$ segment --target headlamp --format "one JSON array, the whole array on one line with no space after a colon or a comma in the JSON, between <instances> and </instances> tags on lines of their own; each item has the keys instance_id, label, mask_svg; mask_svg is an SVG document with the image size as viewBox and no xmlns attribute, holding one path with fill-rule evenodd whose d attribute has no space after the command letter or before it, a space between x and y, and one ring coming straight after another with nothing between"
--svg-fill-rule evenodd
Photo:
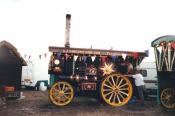
<instances>
[{"instance_id":1,"label":"headlamp","mask_svg":"<svg viewBox=\"0 0 175 116\"><path fill-rule=\"evenodd\" d=\"M54 59L54 64L56 65L60 64L60 62L57 58L55 61Z\"/></svg>"}]
</instances>

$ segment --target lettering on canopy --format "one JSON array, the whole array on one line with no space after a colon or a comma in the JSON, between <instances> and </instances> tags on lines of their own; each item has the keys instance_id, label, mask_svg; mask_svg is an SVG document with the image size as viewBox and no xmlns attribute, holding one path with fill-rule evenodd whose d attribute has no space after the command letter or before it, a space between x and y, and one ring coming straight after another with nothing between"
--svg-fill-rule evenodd
<instances>
[{"instance_id":1,"label":"lettering on canopy","mask_svg":"<svg viewBox=\"0 0 175 116\"><path fill-rule=\"evenodd\" d=\"M52 52L57 52L70 54L74 54L89 55L99 55L114 56L118 56L123 54L123 53L128 55L129 56L134 56L132 55L136 52L121 51L109 50L93 49L87 49L77 48L73 48L57 47L49 47L49 51ZM144 57L146 56L145 52L138 52L138 55Z\"/></svg>"}]
</instances>

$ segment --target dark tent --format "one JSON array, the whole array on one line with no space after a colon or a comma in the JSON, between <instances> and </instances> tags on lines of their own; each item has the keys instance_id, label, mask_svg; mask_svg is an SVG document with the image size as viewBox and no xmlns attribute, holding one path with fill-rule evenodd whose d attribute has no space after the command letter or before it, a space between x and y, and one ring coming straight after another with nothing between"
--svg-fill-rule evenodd
<instances>
[{"instance_id":1,"label":"dark tent","mask_svg":"<svg viewBox=\"0 0 175 116\"><path fill-rule=\"evenodd\" d=\"M23 58L20 55L17 50L13 45L6 41L1 41L0 44L0 83L1 87L7 87L7 89L11 87L15 88L13 89L15 90L8 93L7 91L6 93L7 97L20 97L21 83L21 76L22 66L27 65Z\"/></svg>"}]
</instances>

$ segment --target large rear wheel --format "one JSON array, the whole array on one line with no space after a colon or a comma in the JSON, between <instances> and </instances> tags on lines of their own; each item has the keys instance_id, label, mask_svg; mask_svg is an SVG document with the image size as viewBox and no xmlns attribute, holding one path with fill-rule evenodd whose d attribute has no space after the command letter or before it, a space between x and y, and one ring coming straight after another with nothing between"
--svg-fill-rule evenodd
<instances>
[{"instance_id":1,"label":"large rear wheel","mask_svg":"<svg viewBox=\"0 0 175 116\"><path fill-rule=\"evenodd\" d=\"M112 74L108 76L102 81L101 86L101 94L104 101L108 104L112 106L121 106L126 104L131 99L132 95L132 85L128 78L120 74Z\"/></svg>"},{"instance_id":2,"label":"large rear wheel","mask_svg":"<svg viewBox=\"0 0 175 116\"><path fill-rule=\"evenodd\" d=\"M161 93L160 100L161 98L161 104L166 108L175 108L175 89L171 88L168 88L164 89Z\"/></svg>"},{"instance_id":3,"label":"large rear wheel","mask_svg":"<svg viewBox=\"0 0 175 116\"><path fill-rule=\"evenodd\" d=\"M49 96L52 103L58 106L64 106L68 104L73 100L74 94L74 90L72 85L67 82L63 81L59 81L61 82L56 82L51 88L49 92Z\"/></svg>"}]
</instances>

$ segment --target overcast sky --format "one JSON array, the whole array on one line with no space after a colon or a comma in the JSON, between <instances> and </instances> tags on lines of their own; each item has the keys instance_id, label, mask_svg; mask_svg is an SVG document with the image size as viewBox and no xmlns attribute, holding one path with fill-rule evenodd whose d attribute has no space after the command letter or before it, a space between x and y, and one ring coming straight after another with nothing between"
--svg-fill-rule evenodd
<instances>
[{"instance_id":1,"label":"overcast sky","mask_svg":"<svg viewBox=\"0 0 175 116\"><path fill-rule=\"evenodd\" d=\"M152 53L153 49L150 47L153 40L161 36L166 35L175 35L175 6L174 8L175 0L0 0L0 40L6 40L13 44L18 50L22 54L38 54L43 53L48 51L48 46L64 46L65 30L65 17L67 13L72 14L71 24L70 41L71 47L79 47L88 48L92 45L93 48L104 49L110 49L112 45L114 50L142 51L149 49L151 53L150 61L155 59Z\"/></svg>"}]
</instances>

